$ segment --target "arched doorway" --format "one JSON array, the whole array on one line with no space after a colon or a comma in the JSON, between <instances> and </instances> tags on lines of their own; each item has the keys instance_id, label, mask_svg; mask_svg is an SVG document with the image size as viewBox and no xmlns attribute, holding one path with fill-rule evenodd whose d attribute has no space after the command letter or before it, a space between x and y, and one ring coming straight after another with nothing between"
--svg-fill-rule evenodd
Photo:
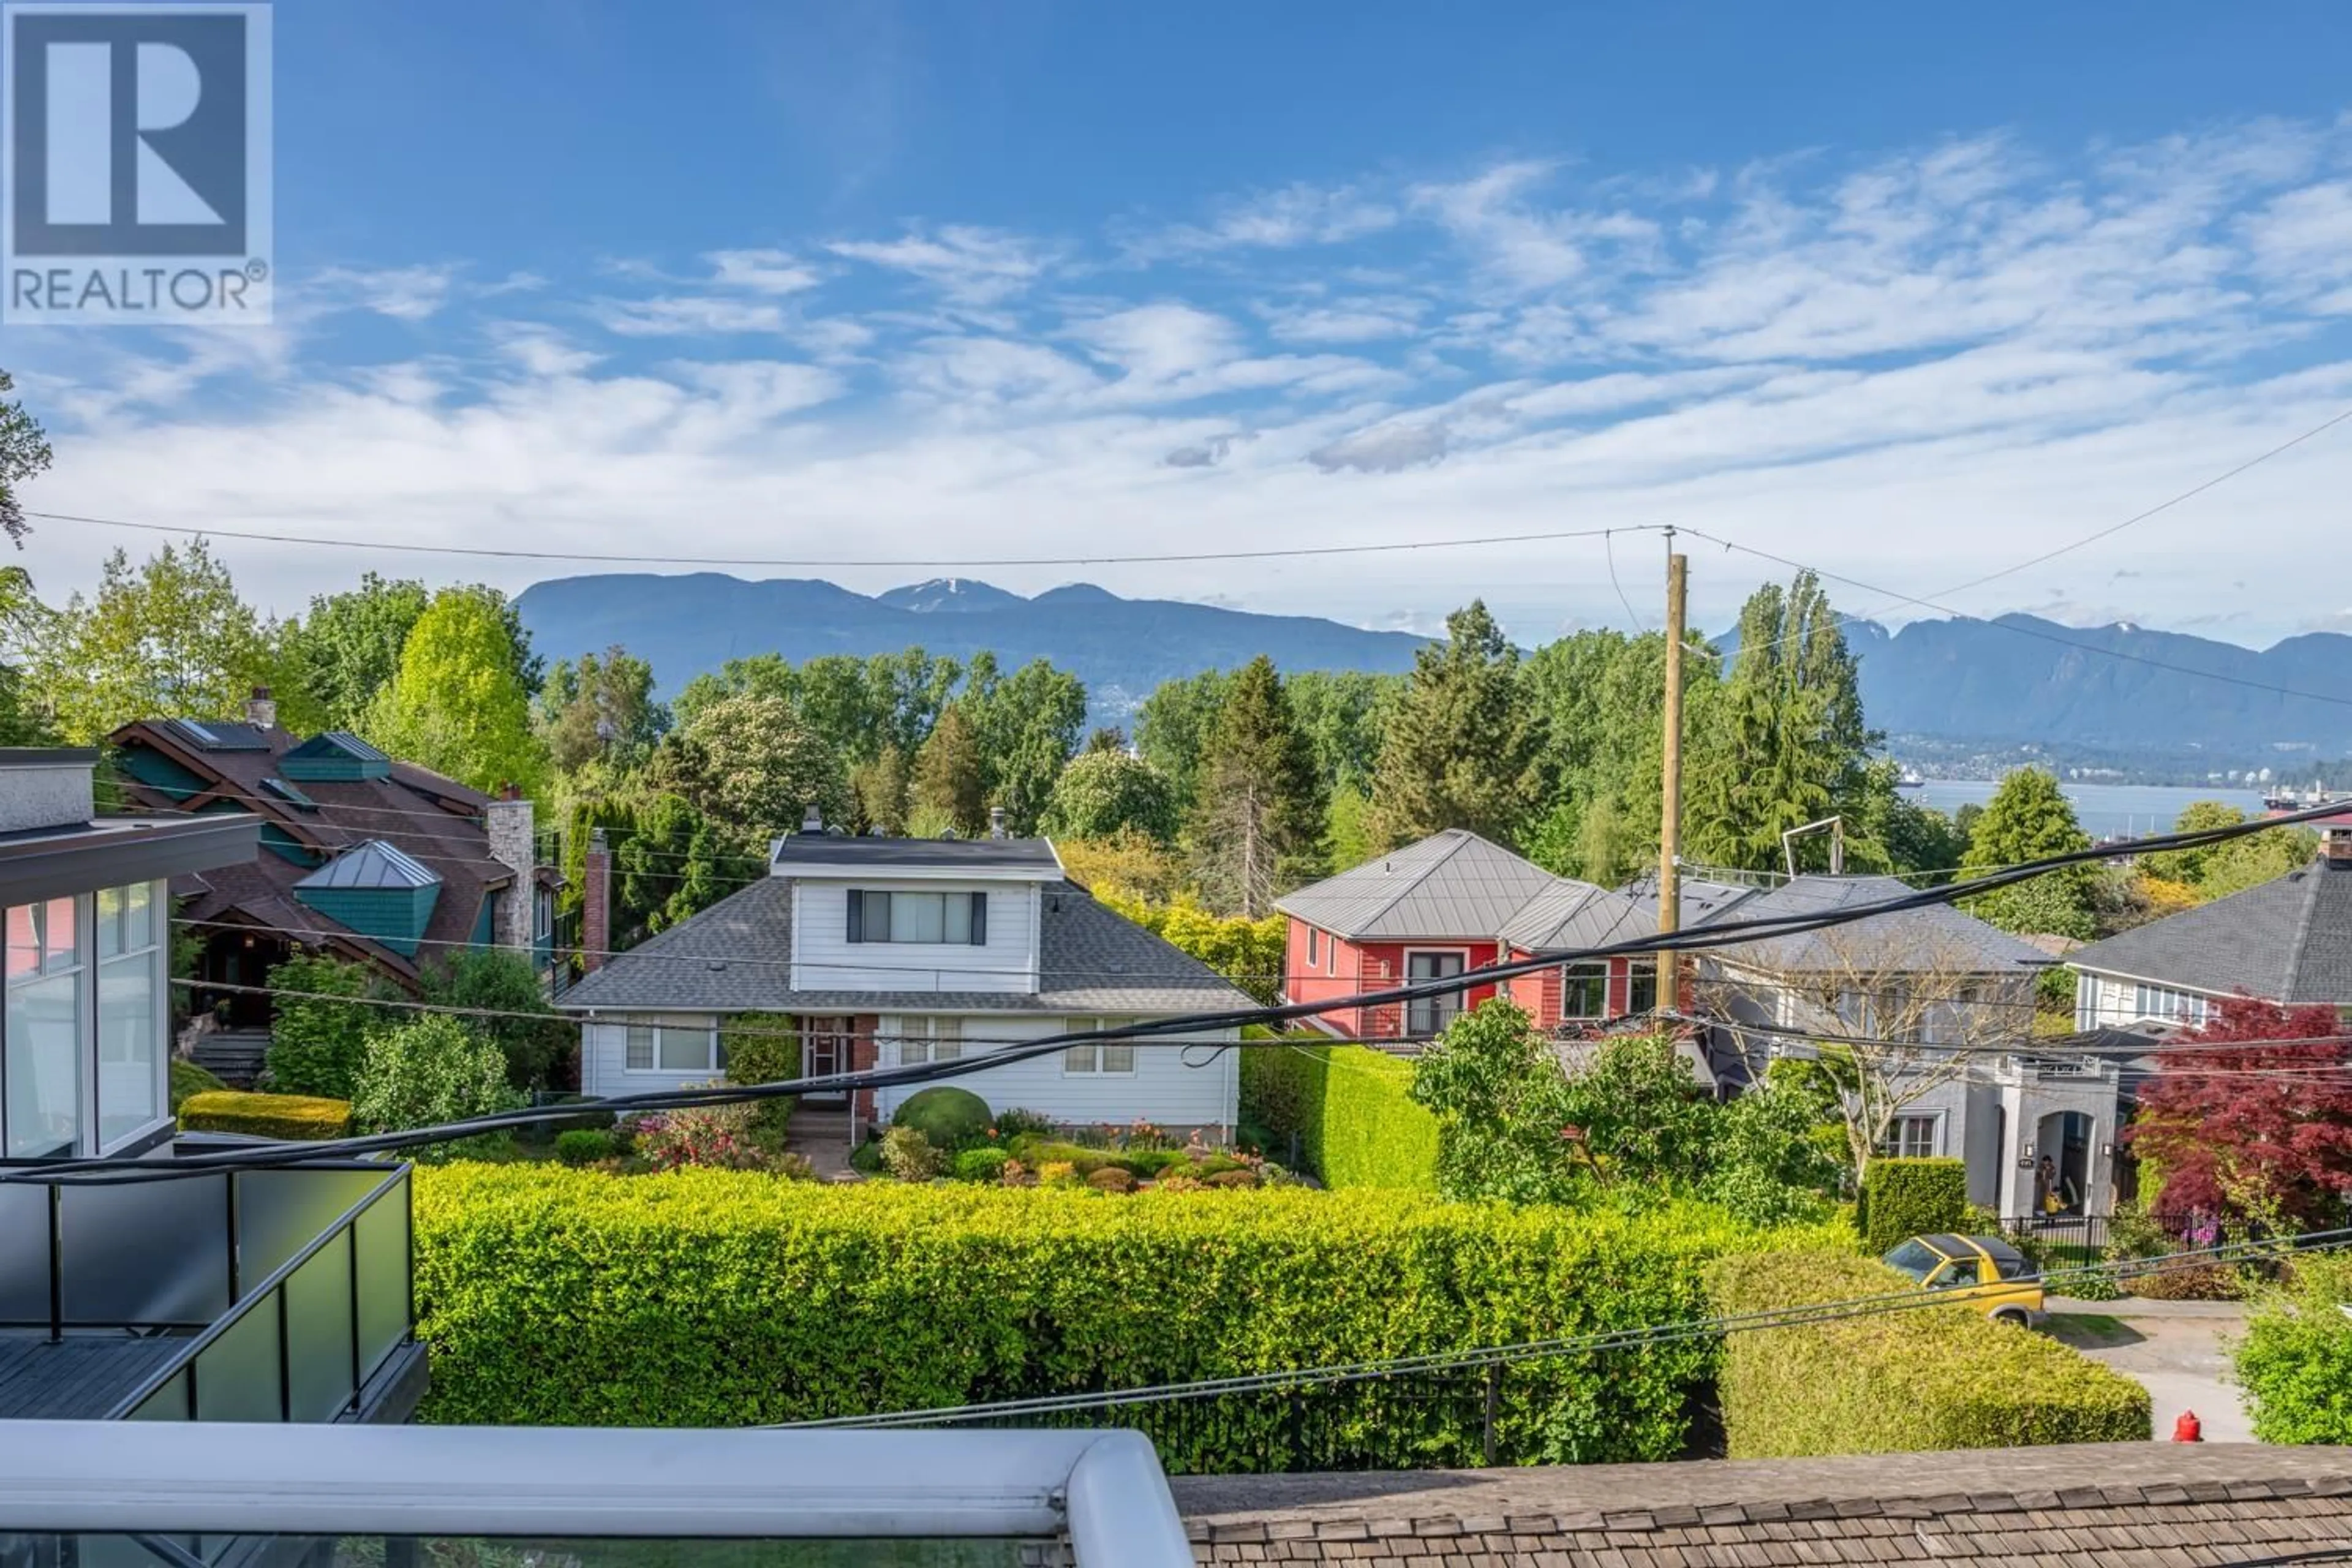
<instances>
[{"instance_id":1,"label":"arched doorway","mask_svg":"<svg viewBox=\"0 0 2352 1568\"><path fill-rule=\"evenodd\" d=\"M2046 1113L2037 1123L2035 1144L2037 1179L2035 1195L2037 1218L2054 1213L2078 1216L2085 1213L2091 1184L2090 1164L2095 1123L2088 1114L2077 1110ZM2044 1158L2054 1165L2055 1180L2045 1183L2040 1173ZM2054 1194L2059 1201L2054 1209L2042 1201L2046 1194Z\"/></svg>"}]
</instances>

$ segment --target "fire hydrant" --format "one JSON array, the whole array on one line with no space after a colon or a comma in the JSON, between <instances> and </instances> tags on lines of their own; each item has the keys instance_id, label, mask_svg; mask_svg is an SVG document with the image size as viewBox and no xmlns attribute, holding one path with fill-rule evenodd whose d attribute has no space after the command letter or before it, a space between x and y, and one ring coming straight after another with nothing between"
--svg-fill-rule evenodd
<instances>
[{"instance_id":1,"label":"fire hydrant","mask_svg":"<svg viewBox=\"0 0 2352 1568\"><path fill-rule=\"evenodd\" d=\"M2191 1443L2201 1442L2201 1426L2194 1412L2183 1412L2177 1419L2171 1441L2182 1443Z\"/></svg>"}]
</instances>

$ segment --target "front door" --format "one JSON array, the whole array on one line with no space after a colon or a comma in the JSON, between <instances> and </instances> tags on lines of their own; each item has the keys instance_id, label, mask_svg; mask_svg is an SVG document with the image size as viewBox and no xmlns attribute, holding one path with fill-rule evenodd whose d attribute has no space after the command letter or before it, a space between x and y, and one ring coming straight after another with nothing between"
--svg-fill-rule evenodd
<instances>
[{"instance_id":1,"label":"front door","mask_svg":"<svg viewBox=\"0 0 2352 1568\"><path fill-rule=\"evenodd\" d=\"M828 1076L851 1071L854 1066L851 1020L845 1017L804 1017L800 1021L803 1054L803 1076L813 1078ZM839 1090L822 1097L829 1100L837 1096Z\"/></svg>"},{"instance_id":2,"label":"front door","mask_svg":"<svg viewBox=\"0 0 2352 1568\"><path fill-rule=\"evenodd\" d=\"M1417 999L1409 1005L1408 1032L1419 1039L1441 1034L1461 1009L1460 993L1447 993ZM1465 954L1454 952L1412 952L1407 957L1407 980L1412 984L1460 975L1465 969Z\"/></svg>"}]
</instances>

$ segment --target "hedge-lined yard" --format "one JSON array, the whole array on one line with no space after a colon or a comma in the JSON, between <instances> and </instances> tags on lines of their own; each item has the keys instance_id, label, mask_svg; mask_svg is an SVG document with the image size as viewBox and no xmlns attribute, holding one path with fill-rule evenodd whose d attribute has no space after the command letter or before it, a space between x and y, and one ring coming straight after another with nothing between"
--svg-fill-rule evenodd
<instances>
[{"instance_id":1,"label":"hedge-lined yard","mask_svg":"<svg viewBox=\"0 0 2352 1568\"><path fill-rule=\"evenodd\" d=\"M1974 1307L1953 1304L1906 1309L1808 1326L1746 1331L1727 1336L1717 1386L1730 1458L1790 1458L2103 1441L2145 1441L2150 1437L2150 1401L2145 1387L2043 1335L1990 1321ZM1823 1250L1720 1259L1707 1272L1716 1310L1727 1314L1892 1294L1916 1288L1906 1277L1869 1259Z\"/></svg>"},{"instance_id":2,"label":"hedge-lined yard","mask_svg":"<svg viewBox=\"0 0 2352 1568\"><path fill-rule=\"evenodd\" d=\"M1434 1115L1408 1098L1413 1072L1410 1063L1368 1047L1295 1041L1281 1045L1254 1044L1242 1051L1241 1120L1261 1127L1278 1141L1268 1156L1284 1159L1286 1140L1296 1134L1307 1166L1331 1188L1383 1188L1433 1193L1436 1190L1439 1128Z\"/></svg>"},{"instance_id":3,"label":"hedge-lined yard","mask_svg":"<svg viewBox=\"0 0 2352 1568\"><path fill-rule=\"evenodd\" d=\"M1704 1266L1763 1240L1711 1211L1684 1209L1639 1217L1453 1204L1396 1192L1147 1193L1132 1196L971 1186L816 1185L709 1170L633 1179L557 1167L458 1165L416 1174L417 1287L435 1374L425 1418L441 1422L730 1426L971 1403L1385 1358L1689 1320L1705 1314ZM1143 1410L1171 1467L1191 1470L1286 1468L1298 1442L1321 1461L1411 1468L1479 1462L1481 1391L1475 1371L1451 1397L1392 1419L1393 1388L1318 1395L1301 1418L1279 1397L1230 1398L1212 1412ZM1579 1354L1513 1368L1503 1384L1499 1456L1507 1462L1656 1459L1683 1451L1689 1398L1712 1376L1715 1348L1698 1342L1603 1357Z\"/></svg>"}]
</instances>

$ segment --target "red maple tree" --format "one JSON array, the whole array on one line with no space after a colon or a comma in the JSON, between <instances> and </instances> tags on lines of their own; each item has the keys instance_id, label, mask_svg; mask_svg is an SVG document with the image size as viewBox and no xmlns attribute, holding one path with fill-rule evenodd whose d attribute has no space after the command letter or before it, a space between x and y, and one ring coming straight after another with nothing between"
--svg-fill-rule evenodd
<instances>
[{"instance_id":1,"label":"red maple tree","mask_svg":"<svg viewBox=\"0 0 2352 1568\"><path fill-rule=\"evenodd\" d=\"M2159 1047L2158 1073L2141 1090L2139 1114L2123 1136L2138 1158L2159 1173L2162 1185L2151 1206L2167 1224L2182 1225L2196 1216L2272 1215L2308 1225L2332 1217L2352 1194L2352 1038L2334 1008L2324 1005L2285 1007L2242 996L2221 1003L2218 1016L2192 1039ZM2262 1047L2264 1040L2319 1042Z\"/></svg>"}]
</instances>

